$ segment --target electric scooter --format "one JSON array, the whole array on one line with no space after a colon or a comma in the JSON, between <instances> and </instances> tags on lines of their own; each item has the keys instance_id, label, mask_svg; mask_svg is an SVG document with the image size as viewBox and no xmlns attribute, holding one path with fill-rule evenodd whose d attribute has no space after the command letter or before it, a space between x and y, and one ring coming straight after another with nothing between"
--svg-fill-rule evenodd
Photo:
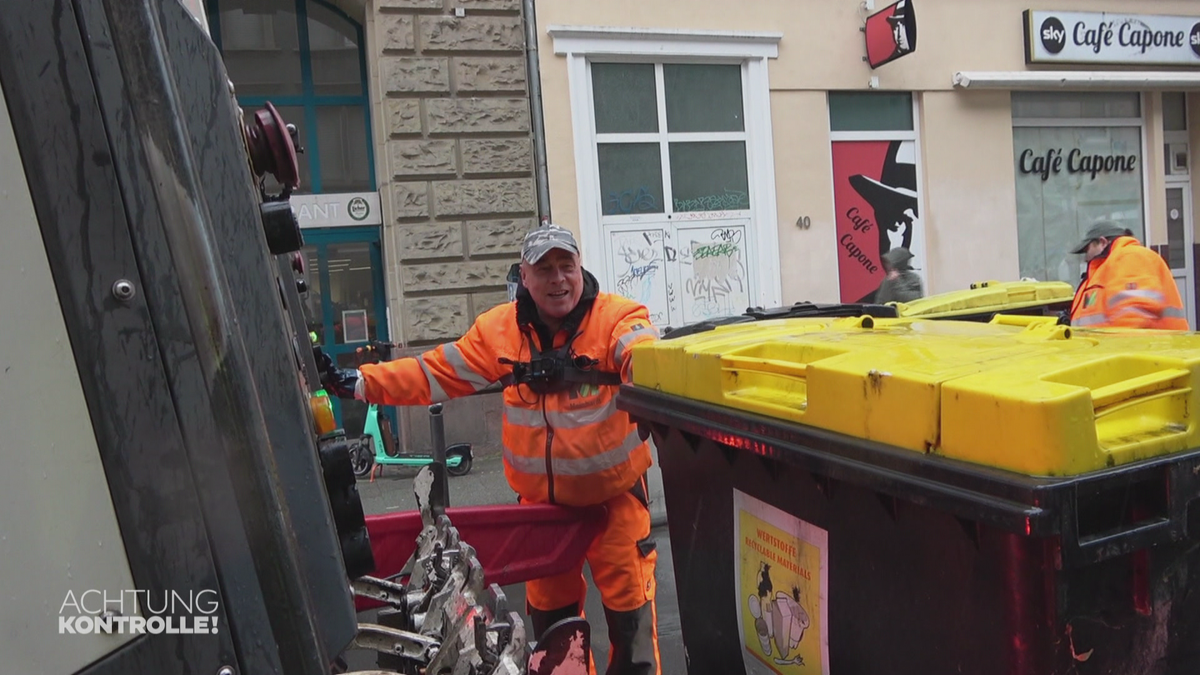
<instances>
[{"instance_id":1,"label":"electric scooter","mask_svg":"<svg viewBox=\"0 0 1200 675\"><path fill-rule=\"evenodd\" d=\"M378 404L370 404L367 410L362 439L351 454L351 463L355 475L360 478L370 475L378 468L381 476L384 466L422 467L435 462L434 453L401 453L388 416L380 414ZM445 447L446 472L452 476L460 476L468 474L473 462L472 445L468 443L458 443ZM444 443L444 431L441 425L441 404L431 405L431 437L435 450ZM395 345L379 342L357 350L360 362L365 363L367 355L372 354L385 358Z\"/></svg>"}]
</instances>

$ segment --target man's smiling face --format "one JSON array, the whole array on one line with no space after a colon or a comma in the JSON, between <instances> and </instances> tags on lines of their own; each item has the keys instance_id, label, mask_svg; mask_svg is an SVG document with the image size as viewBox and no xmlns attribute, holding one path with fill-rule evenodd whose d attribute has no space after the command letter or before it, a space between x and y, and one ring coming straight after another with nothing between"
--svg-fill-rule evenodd
<instances>
[{"instance_id":1,"label":"man's smiling face","mask_svg":"<svg viewBox=\"0 0 1200 675\"><path fill-rule=\"evenodd\" d=\"M583 289L582 269L579 263L578 255L565 250L556 248L546 253L536 264L521 263L522 283L529 292L543 320L549 323L556 323L566 317L580 301Z\"/></svg>"}]
</instances>

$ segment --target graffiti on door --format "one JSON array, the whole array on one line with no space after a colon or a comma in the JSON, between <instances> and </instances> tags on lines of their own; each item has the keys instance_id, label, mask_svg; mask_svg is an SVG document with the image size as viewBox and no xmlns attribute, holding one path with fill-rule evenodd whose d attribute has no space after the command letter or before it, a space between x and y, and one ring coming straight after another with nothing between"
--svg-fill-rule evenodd
<instances>
[{"instance_id":1,"label":"graffiti on door","mask_svg":"<svg viewBox=\"0 0 1200 675\"><path fill-rule=\"evenodd\" d=\"M681 227L661 226L653 228L609 232L610 291L647 305L653 322L660 326L681 325L711 318L741 314L750 304L750 287L745 223L710 226L691 226Z\"/></svg>"},{"instance_id":2,"label":"graffiti on door","mask_svg":"<svg viewBox=\"0 0 1200 675\"><path fill-rule=\"evenodd\" d=\"M689 242L680 271L683 276L683 310L685 321L691 322L719 316L735 315L744 312L749 302L746 265L744 247L744 227L730 228L714 228L707 232L700 230L687 230L680 233L689 235Z\"/></svg>"},{"instance_id":3,"label":"graffiti on door","mask_svg":"<svg viewBox=\"0 0 1200 675\"><path fill-rule=\"evenodd\" d=\"M646 305L652 322L661 326L668 320L670 304L666 268L669 253L672 257L675 251L666 244L666 231L659 229L611 232L610 246L611 256L611 278L616 280L616 293Z\"/></svg>"}]
</instances>

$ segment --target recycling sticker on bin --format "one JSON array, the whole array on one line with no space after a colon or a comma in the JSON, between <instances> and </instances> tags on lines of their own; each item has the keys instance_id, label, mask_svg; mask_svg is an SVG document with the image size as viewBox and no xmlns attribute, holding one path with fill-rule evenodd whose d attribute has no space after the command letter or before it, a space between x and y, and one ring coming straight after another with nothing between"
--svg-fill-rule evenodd
<instances>
[{"instance_id":1,"label":"recycling sticker on bin","mask_svg":"<svg viewBox=\"0 0 1200 675\"><path fill-rule=\"evenodd\" d=\"M746 675L828 675L827 592L828 532L739 491L734 490L735 539L738 543L735 567L738 620L741 631Z\"/></svg>"}]
</instances>

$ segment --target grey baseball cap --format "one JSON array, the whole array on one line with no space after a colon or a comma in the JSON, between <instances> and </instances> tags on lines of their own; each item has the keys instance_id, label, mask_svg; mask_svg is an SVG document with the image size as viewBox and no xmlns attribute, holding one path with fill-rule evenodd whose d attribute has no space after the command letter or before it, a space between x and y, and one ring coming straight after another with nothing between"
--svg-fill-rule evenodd
<instances>
[{"instance_id":1,"label":"grey baseball cap","mask_svg":"<svg viewBox=\"0 0 1200 675\"><path fill-rule=\"evenodd\" d=\"M522 259L529 264L535 264L550 251L557 248L578 255L579 251L575 238L570 231L555 225L551 224L536 229L528 233L524 239L522 249Z\"/></svg>"},{"instance_id":2,"label":"grey baseball cap","mask_svg":"<svg viewBox=\"0 0 1200 675\"><path fill-rule=\"evenodd\" d=\"M1103 237L1111 240L1112 239L1121 236L1131 236L1131 230L1121 226L1114 222L1106 220L1102 220L1094 224L1086 233L1084 239L1074 248L1070 252L1073 254L1081 254L1085 252L1091 242Z\"/></svg>"}]
</instances>

